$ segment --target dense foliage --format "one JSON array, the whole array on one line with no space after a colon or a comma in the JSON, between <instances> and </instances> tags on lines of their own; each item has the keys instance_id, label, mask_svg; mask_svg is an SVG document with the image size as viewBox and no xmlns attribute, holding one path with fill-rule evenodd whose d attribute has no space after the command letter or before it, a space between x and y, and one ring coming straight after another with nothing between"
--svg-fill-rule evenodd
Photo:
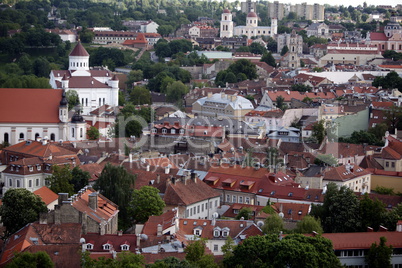
<instances>
[{"instance_id":1,"label":"dense foliage","mask_svg":"<svg viewBox=\"0 0 402 268\"><path fill-rule=\"evenodd\" d=\"M1 221L6 228L5 233L5 237L9 236L20 229L28 223L34 222L39 219L39 214L43 212L47 212L47 208L45 204L40 197L34 194L28 190L24 188L14 188L8 190L4 195L2 199L2 206L0 207L0 211Z\"/></svg>"}]
</instances>

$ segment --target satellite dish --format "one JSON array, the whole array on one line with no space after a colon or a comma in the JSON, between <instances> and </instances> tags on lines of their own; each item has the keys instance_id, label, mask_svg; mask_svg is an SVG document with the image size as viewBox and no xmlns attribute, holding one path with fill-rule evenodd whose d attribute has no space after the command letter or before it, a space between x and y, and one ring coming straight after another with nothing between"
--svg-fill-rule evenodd
<instances>
[{"instance_id":1,"label":"satellite dish","mask_svg":"<svg viewBox=\"0 0 402 268\"><path fill-rule=\"evenodd\" d=\"M284 214L285 213L281 212L278 214L280 218L284 218Z\"/></svg>"},{"instance_id":2,"label":"satellite dish","mask_svg":"<svg viewBox=\"0 0 402 268\"><path fill-rule=\"evenodd\" d=\"M258 227L262 227L264 224L264 222L262 221L258 221L257 224Z\"/></svg>"},{"instance_id":3,"label":"satellite dish","mask_svg":"<svg viewBox=\"0 0 402 268\"><path fill-rule=\"evenodd\" d=\"M140 237L140 239L144 241L148 240L148 236L145 234L141 234Z\"/></svg>"},{"instance_id":4,"label":"satellite dish","mask_svg":"<svg viewBox=\"0 0 402 268\"><path fill-rule=\"evenodd\" d=\"M85 149L84 151L85 153L89 153L89 149Z\"/></svg>"},{"instance_id":5,"label":"satellite dish","mask_svg":"<svg viewBox=\"0 0 402 268\"><path fill-rule=\"evenodd\" d=\"M220 215L216 212L214 212L212 216L214 219L218 218L219 216Z\"/></svg>"},{"instance_id":6,"label":"satellite dish","mask_svg":"<svg viewBox=\"0 0 402 268\"><path fill-rule=\"evenodd\" d=\"M85 244L86 242L85 238L81 237L83 238L80 238L80 242L81 244Z\"/></svg>"}]
</instances>

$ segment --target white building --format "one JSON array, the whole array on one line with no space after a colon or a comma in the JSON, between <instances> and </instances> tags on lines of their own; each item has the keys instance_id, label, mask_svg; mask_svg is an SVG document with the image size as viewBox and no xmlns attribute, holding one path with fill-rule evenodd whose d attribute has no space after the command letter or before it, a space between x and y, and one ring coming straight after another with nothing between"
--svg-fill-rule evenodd
<instances>
[{"instance_id":1,"label":"white building","mask_svg":"<svg viewBox=\"0 0 402 268\"><path fill-rule=\"evenodd\" d=\"M62 90L48 89L16 89L2 88L0 91L0 106L5 112L0 114L0 143L6 142L13 145L21 141L28 140L35 140L40 137L47 138L51 141L68 140L70 141L86 139L86 124L82 117L77 114L73 115L68 113L67 101Z\"/></svg>"},{"instance_id":2,"label":"white building","mask_svg":"<svg viewBox=\"0 0 402 268\"><path fill-rule=\"evenodd\" d=\"M83 114L88 114L93 110L98 108L106 104L114 107L118 106L119 81L115 75L113 76L109 70L105 68L89 68L89 54L79 41L76 46L69 55L69 70L52 70L50 74L50 83L53 89L64 89L65 91L74 90L78 93L79 99L82 106Z\"/></svg>"},{"instance_id":3,"label":"white building","mask_svg":"<svg viewBox=\"0 0 402 268\"><path fill-rule=\"evenodd\" d=\"M222 92L223 93L215 93L217 94L208 93L208 96L200 99L193 103L193 107L192 111L194 115L201 116L217 118L221 117L235 119L243 119L245 115L249 112L254 108L251 101L241 96L233 95L228 95Z\"/></svg>"},{"instance_id":4,"label":"white building","mask_svg":"<svg viewBox=\"0 0 402 268\"><path fill-rule=\"evenodd\" d=\"M246 26L238 26L234 27L233 25L232 16L231 12L226 8L221 15L221 28L220 26L221 33L220 35L221 37L246 36L250 39L251 37L264 36L274 36L277 32L277 19L271 19L271 27L263 26L258 26L258 17L256 13L252 12L248 13L246 20Z\"/></svg>"}]
</instances>

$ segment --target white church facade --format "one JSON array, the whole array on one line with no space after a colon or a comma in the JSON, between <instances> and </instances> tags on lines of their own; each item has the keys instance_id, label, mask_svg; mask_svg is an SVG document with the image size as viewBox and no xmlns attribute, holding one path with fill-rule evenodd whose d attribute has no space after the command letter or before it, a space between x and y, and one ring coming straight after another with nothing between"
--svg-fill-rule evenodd
<instances>
[{"instance_id":1,"label":"white church facade","mask_svg":"<svg viewBox=\"0 0 402 268\"><path fill-rule=\"evenodd\" d=\"M70 90L75 90L78 94L83 114L87 115L92 111L106 104L113 107L118 106L119 81L115 75L112 75L112 72L104 68L89 68L89 57L91 57L79 41L76 46L69 55L69 66L68 70L52 70L50 74L50 83L53 89L64 89L66 92Z\"/></svg>"},{"instance_id":2,"label":"white church facade","mask_svg":"<svg viewBox=\"0 0 402 268\"><path fill-rule=\"evenodd\" d=\"M42 89L20 88L0 88L0 105L1 109L8 112L0 113L0 143L5 143L13 145L26 140L31 140L46 139L50 141L67 141L86 140L86 123L82 116L73 111L69 113L67 100L64 91L59 89Z\"/></svg>"},{"instance_id":3,"label":"white church facade","mask_svg":"<svg viewBox=\"0 0 402 268\"><path fill-rule=\"evenodd\" d=\"M234 26L232 18L232 14L229 9L224 9L224 10L221 16L220 29L220 36L223 37L244 36L243 35L250 39L251 37L264 36L269 36L274 37L277 33L277 28L278 22L276 18L271 18L271 26L258 26L258 16L255 12L251 11L247 16L246 21L246 26Z\"/></svg>"}]
</instances>

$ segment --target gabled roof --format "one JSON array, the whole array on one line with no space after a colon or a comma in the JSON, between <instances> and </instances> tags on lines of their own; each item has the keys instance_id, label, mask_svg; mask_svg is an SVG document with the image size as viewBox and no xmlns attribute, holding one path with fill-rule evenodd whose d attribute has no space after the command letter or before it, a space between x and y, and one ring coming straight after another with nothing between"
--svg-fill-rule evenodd
<instances>
[{"instance_id":1,"label":"gabled roof","mask_svg":"<svg viewBox=\"0 0 402 268\"><path fill-rule=\"evenodd\" d=\"M39 189L33 192L35 195L39 196L46 205L48 205L57 200L58 199L58 195L48 188L49 187L44 186Z\"/></svg>"},{"instance_id":2,"label":"gabled roof","mask_svg":"<svg viewBox=\"0 0 402 268\"><path fill-rule=\"evenodd\" d=\"M173 226L175 223L175 218L177 214L177 210L168 210L168 211L159 216L150 216L148 220L144 225L142 232L142 233L147 235L150 236L156 236L157 234L157 226L160 224L162 227L162 233L168 228Z\"/></svg>"},{"instance_id":3,"label":"gabled roof","mask_svg":"<svg viewBox=\"0 0 402 268\"><path fill-rule=\"evenodd\" d=\"M342 182L357 178L362 176L371 174L372 173L356 165L346 164L348 165L344 165L336 167L328 167L324 174L324 180L335 181L342 181Z\"/></svg>"},{"instance_id":4,"label":"gabled roof","mask_svg":"<svg viewBox=\"0 0 402 268\"><path fill-rule=\"evenodd\" d=\"M197 178L193 179L188 179L184 181L179 181L177 180L168 184L164 197L164 200L167 205L172 205L176 206L181 205L189 205L212 198L220 196L220 194L207 185Z\"/></svg>"},{"instance_id":5,"label":"gabled roof","mask_svg":"<svg viewBox=\"0 0 402 268\"><path fill-rule=\"evenodd\" d=\"M93 246L93 249L89 250L91 254L97 252L109 253L112 249L117 252L121 252L121 246L125 244L130 245L129 252L135 252L135 247L137 240L137 234L106 234L102 235L98 233L88 233L81 236L86 240L86 244L90 242ZM108 244L113 248L107 249L103 249L103 245Z\"/></svg>"},{"instance_id":6,"label":"gabled roof","mask_svg":"<svg viewBox=\"0 0 402 268\"><path fill-rule=\"evenodd\" d=\"M30 223L9 237L6 242L0 262L0 266L4 266L4 264L12 260L14 254L38 246L43 249L43 246L48 245L62 245L64 246L74 244L79 245L81 230L81 224L75 223L51 224ZM50 254L51 258L52 258L54 254Z\"/></svg>"},{"instance_id":7,"label":"gabled roof","mask_svg":"<svg viewBox=\"0 0 402 268\"><path fill-rule=\"evenodd\" d=\"M83 46L79 40L77 44L74 48L69 55L70 56L89 56L89 54Z\"/></svg>"},{"instance_id":8,"label":"gabled roof","mask_svg":"<svg viewBox=\"0 0 402 268\"><path fill-rule=\"evenodd\" d=\"M0 106L3 112L0 113L0 123L58 123L60 122L58 114L59 107L62 96L62 90L54 89L44 89L22 88L0 88Z\"/></svg>"},{"instance_id":9,"label":"gabled roof","mask_svg":"<svg viewBox=\"0 0 402 268\"><path fill-rule=\"evenodd\" d=\"M24 141L8 147L3 149L4 152L8 152L10 154L22 154L26 157L32 156L36 156L42 158L48 158L51 156L76 156L76 153L65 148L59 146L53 143L48 143L44 145L40 142L36 141Z\"/></svg>"}]
</instances>

